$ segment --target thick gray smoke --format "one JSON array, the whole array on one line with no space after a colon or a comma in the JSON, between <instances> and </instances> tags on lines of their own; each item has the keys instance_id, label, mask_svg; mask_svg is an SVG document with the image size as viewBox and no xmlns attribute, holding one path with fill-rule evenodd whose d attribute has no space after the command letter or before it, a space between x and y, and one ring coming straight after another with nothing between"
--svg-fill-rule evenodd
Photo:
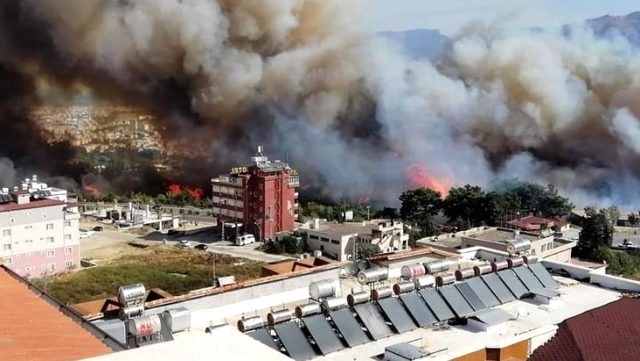
<instances>
[{"instance_id":1,"label":"thick gray smoke","mask_svg":"<svg viewBox=\"0 0 640 361\"><path fill-rule=\"evenodd\" d=\"M165 134L169 137L214 143L226 140L214 149L237 155L239 145L268 143L269 147L301 169L304 180L331 197L350 196L393 202L407 186L425 185L444 190L449 186L470 183L486 185L499 176L554 184L581 203L612 202L622 205L640 201L640 55L625 40L617 38L598 39L585 29L574 29L568 34L524 31L516 34L502 32L497 25L472 24L454 39L438 63L408 59L396 44L364 34L357 20L366 9L361 1L327 0L222 0L54 1L22 0L22 8L51 37L52 45L70 69L78 66L103 72L120 88L155 95L169 80L187 95L189 114L178 117L188 131ZM38 76L42 70L36 64L27 69ZM94 79L78 79L94 88Z\"/></svg>"}]
</instances>

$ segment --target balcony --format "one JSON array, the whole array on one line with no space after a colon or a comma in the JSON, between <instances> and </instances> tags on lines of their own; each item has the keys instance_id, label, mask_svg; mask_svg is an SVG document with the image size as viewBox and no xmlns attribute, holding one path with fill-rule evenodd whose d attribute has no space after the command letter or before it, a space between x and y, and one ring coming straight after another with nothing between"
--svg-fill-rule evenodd
<instances>
[{"instance_id":1,"label":"balcony","mask_svg":"<svg viewBox=\"0 0 640 361\"><path fill-rule=\"evenodd\" d=\"M79 220L81 216L80 213L65 213L64 218L65 221L75 220Z\"/></svg>"}]
</instances>

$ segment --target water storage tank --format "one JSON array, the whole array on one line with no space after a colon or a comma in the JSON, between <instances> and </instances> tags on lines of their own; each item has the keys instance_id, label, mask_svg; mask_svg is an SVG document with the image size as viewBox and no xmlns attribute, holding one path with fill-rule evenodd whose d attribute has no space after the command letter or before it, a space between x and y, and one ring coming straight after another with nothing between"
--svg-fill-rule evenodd
<instances>
[{"instance_id":1,"label":"water storage tank","mask_svg":"<svg viewBox=\"0 0 640 361\"><path fill-rule=\"evenodd\" d=\"M472 269L467 269L463 270L456 270L454 274L457 281L460 281L465 279L470 278L474 276L474 270Z\"/></svg>"},{"instance_id":2,"label":"water storage tank","mask_svg":"<svg viewBox=\"0 0 640 361\"><path fill-rule=\"evenodd\" d=\"M359 283L364 284L368 284L382 281L388 279L388 270L384 268L376 268L358 272L357 277Z\"/></svg>"},{"instance_id":3,"label":"water storage tank","mask_svg":"<svg viewBox=\"0 0 640 361\"><path fill-rule=\"evenodd\" d=\"M524 264L524 261L522 257L516 257L518 258L507 259L507 263L510 269L511 268L512 268L520 266Z\"/></svg>"},{"instance_id":4,"label":"water storage tank","mask_svg":"<svg viewBox=\"0 0 640 361\"><path fill-rule=\"evenodd\" d=\"M454 264L455 263L451 261L442 259L444 260L441 260L425 263L424 264L425 269L427 274L434 274L447 271L452 264Z\"/></svg>"},{"instance_id":5,"label":"water storage tank","mask_svg":"<svg viewBox=\"0 0 640 361\"><path fill-rule=\"evenodd\" d=\"M264 326L264 322L260 316L252 316L254 317L244 318L238 321L237 326L240 332L245 332L259 328Z\"/></svg>"},{"instance_id":6,"label":"water storage tank","mask_svg":"<svg viewBox=\"0 0 640 361\"><path fill-rule=\"evenodd\" d=\"M386 286L384 287L379 287L381 288L371 290L371 298L376 301L385 298L393 296L393 292L392 288Z\"/></svg>"},{"instance_id":7,"label":"water storage tank","mask_svg":"<svg viewBox=\"0 0 640 361\"><path fill-rule=\"evenodd\" d=\"M474 275L474 276L478 276L492 272L492 269L490 264L482 264L484 265L475 266L473 267Z\"/></svg>"},{"instance_id":8,"label":"water storage tank","mask_svg":"<svg viewBox=\"0 0 640 361\"><path fill-rule=\"evenodd\" d=\"M343 298L340 298L332 297L330 298L326 298L322 303L322 307L325 311L329 311L348 306L347 305L347 301Z\"/></svg>"},{"instance_id":9,"label":"water storage tank","mask_svg":"<svg viewBox=\"0 0 640 361\"><path fill-rule=\"evenodd\" d=\"M297 318L303 318L303 317L319 313L321 312L320 304L316 303L311 303L307 304L296 306L295 310L295 314Z\"/></svg>"},{"instance_id":10,"label":"water storage tank","mask_svg":"<svg viewBox=\"0 0 640 361\"><path fill-rule=\"evenodd\" d=\"M497 272L497 271L505 269L509 267L507 262L506 261L503 261L499 262L491 262L492 273L493 272Z\"/></svg>"},{"instance_id":11,"label":"water storage tank","mask_svg":"<svg viewBox=\"0 0 640 361\"><path fill-rule=\"evenodd\" d=\"M538 256L532 255L528 255L530 256L522 256L524 263L529 264L533 264L538 262L539 260Z\"/></svg>"},{"instance_id":12,"label":"water storage tank","mask_svg":"<svg viewBox=\"0 0 640 361\"><path fill-rule=\"evenodd\" d=\"M314 282L310 283L309 288L309 294L312 299L319 300L323 298L334 296L336 293L335 282L331 280L321 280Z\"/></svg>"},{"instance_id":13,"label":"water storage tank","mask_svg":"<svg viewBox=\"0 0 640 361\"><path fill-rule=\"evenodd\" d=\"M416 288L420 289L433 286L435 283L435 276L431 275L425 275L414 280Z\"/></svg>"},{"instance_id":14,"label":"water storage tank","mask_svg":"<svg viewBox=\"0 0 640 361\"><path fill-rule=\"evenodd\" d=\"M514 254L527 251L531 248L531 243L529 240L523 239L515 239L513 240L507 241L506 252L511 253L509 254Z\"/></svg>"},{"instance_id":15,"label":"water storage tank","mask_svg":"<svg viewBox=\"0 0 640 361\"><path fill-rule=\"evenodd\" d=\"M161 330L161 322L159 316L154 314L128 320L128 332L132 335L136 337L141 337L153 335L159 333Z\"/></svg>"},{"instance_id":16,"label":"water storage tank","mask_svg":"<svg viewBox=\"0 0 640 361\"><path fill-rule=\"evenodd\" d=\"M415 289L415 285L411 282L401 282L403 283L398 283L393 286L393 290L396 295L400 295L401 294L410 292L414 290Z\"/></svg>"},{"instance_id":17,"label":"water storage tank","mask_svg":"<svg viewBox=\"0 0 640 361\"><path fill-rule=\"evenodd\" d=\"M401 270L401 277L405 279L411 279L419 277L425 275L426 273L425 267L421 264L417 264L413 265L407 265L402 267Z\"/></svg>"},{"instance_id":18,"label":"water storage tank","mask_svg":"<svg viewBox=\"0 0 640 361\"><path fill-rule=\"evenodd\" d=\"M138 305L134 305L127 307L123 307L121 308L119 313L120 319L124 320L142 315L144 312L144 307L143 303Z\"/></svg>"},{"instance_id":19,"label":"water storage tank","mask_svg":"<svg viewBox=\"0 0 640 361\"><path fill-rule=\"evenodd\" d=\"M448 274L450 275L436 276L436 285L439 287L441 287L445 285L454 283L455 281L456 280L454 275Z\"/></svg>"},{"instance_id":20,"label":"water storage tank","mask_svg":"<svg viewBox=\"0 0 640 361\"><path fill-rule=\"evenodd\" d=\"M146 290L143 284L133 284L119 287L117 295L119 303L125 306L136 304L139 304L144 302Z\"/></svg>"},{"instance_id":21,"label":"water storage tank","mask_svg":"<svg viewBox=\"0 0 640 361\"><path fill-rule=\"evenodd\" d=\"M184 307L179 308L167 310L163 312L165 321L167 321L168 325L172 332L178 332L190 329L191 327L191 313L188 309Z\"/></svg>"},{"instance_id":22,"label":"water storage tank","mask_svg":"<svg viewBox=\"0 0 640 361\"><path fill-rule=\"evenodd\" d=\"M278 323L289 321L292 317L292 312L288 309L283 309L281 310L273 311L268 314L267 316L267 320L269 324L270 325L274 325Z\"/></svg>"},{"instance_id":23,"label":"water storage tank","mask_svg":"<svg viewBox=\"0 0 640 361\"><path fill-rule=\"evenodd\" d=\"M370 300L370 296L369 292L365 291L360 291L362 292L353 293L348 295L347 297L347 301L349 305L350 306L354 306L354 305L368 302Z\"/></svg>"}]
</instances>

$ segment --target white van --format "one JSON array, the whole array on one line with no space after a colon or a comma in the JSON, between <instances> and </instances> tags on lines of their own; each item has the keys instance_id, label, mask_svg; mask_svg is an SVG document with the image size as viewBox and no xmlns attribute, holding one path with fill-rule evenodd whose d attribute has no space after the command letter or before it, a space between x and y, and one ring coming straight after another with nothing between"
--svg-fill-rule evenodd
<instances>
[{"instance_id":1,"label":"white van","mask_svg":"<svg viewBox=\"0 0 640 361\"><path fill-rule=\"evenodd\" d=\"M242 246L250 244L255 242L256 241L254 235L250 234L247 234L243 235L236 237L236 242L234 243L238 246Z\"/></svg>"}]
</instances>

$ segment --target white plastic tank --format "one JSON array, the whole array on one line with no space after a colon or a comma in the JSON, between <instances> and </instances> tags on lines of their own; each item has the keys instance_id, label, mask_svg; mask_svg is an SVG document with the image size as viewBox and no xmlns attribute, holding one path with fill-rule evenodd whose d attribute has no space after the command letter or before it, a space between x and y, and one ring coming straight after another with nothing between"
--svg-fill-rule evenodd
<instances>
[{"instance_id":1,"label":"white plastic tank","mask_svg":"<svg viewBox=\"0 0 640 361\"><path fill-rule=\"evenodd\" d=\"M335 282L331 280L321 280L314 282L310 283L309 288L309 292L310 298L317 300L328 297L334 296L336 293Z\"/></svg>"},{"instance_id":2,"label":"white plastic tank","mask_svg":"<svg viewBox=\"0 0 640 361\"><path fill-rule=\"evenodd\" d=\"M415 287L414 283L410 282L402 282L400 283L396 283L393 287L394 293L397 295L410 292L414 290L416 288Z\"/></svg>"},{"instance_id":3,"label":"white plastic tank","mask_svg":"<svg viewBox=\"0 0 640 361\"><path fill-rule=\"evenodd\" d=\"M262 318L259 316L254 316L247 318L243 318L237 322L237 326L240 332L245 332L259 328L264 326L264 322Z\"/></svg>"},{"instance_id":4,"label":"white plastic tank","mask_svg":"<svg viewBox=\"0 0 640 361\"><path fill-rule=\"evenodd\" d=\"M420 264L417 264L413 265L406 265L401 268L401 277L405 279L411 279L416 278L422 276L426 274L426 271L424 265Z\"/></svg>"},{"instance_id":5,"label":"white plastic tank","mask_svg":"<svg viewBox=\"0 0 640 361\"><path fill-rule=\"evenodd\" d=\"M449 260L445 259L441 260L425 263L424 264L425 269L427 274L434 274L448 271L449 267L454 264L454 262Z\"/></svg>"},{"instance_id":6,"label":"white plastic tank","mask_svg":"<svg viewBox=\"0 0 640 361\"><path fill-rule=\"evenodd\" d=\"M358 272L357 277L359 283L364 284L368 284L382 281L388 279L388 270L384 268L376 268L374 269L370 269Z\"/></svg>"},{"instance_id":7,"label":"white plastic tank","mask_svg":"<svg viewBox=\"0 0 640 361\"><path fill-rule=\"evenodd\" d=\"M350 306L354 306L354 305L368 302L370 300L370 296L369 292L365 291L361 291L361 292L352 293L347 296L347 301L349 305Z\"/></svg>"},{"instance_id":8,"label":"white plastic tank","mask_svg":"<svg viewBox=\"0 0 640 361\"><path fill-rule=\"evenodd\" d=\"M283 309L281 310L273 311L268 314L267 316L267 320L269 324L270 325L274 325L278 323L285 322L291 320L292 316L292 312L288 309Z\"/></svg>"},{"instance_id":9,"label":"white plastic tank","mask_svg":"<svg viewBox=\"0 0 640 361\"><path fill-rule=\"evenodd\" d=\"M297 306L296 306L295 310L295 314L297 318L302 318L309 315L317 314L321 312L321 307L319 303L308 303L310 304L305 304Z\"/></svg>"}]
</instances>

